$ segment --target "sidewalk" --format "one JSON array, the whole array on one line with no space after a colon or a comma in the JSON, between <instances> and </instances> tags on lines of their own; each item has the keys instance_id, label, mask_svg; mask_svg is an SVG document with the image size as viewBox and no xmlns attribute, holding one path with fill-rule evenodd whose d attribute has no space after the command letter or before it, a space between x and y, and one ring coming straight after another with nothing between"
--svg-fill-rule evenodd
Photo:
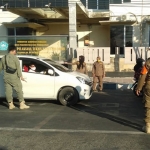
<instances>
[{"instance_id":1,"label":"sidewalk","mask_svg":"<svg viewBox=\"0 0 150 150\"><path fill-rule=\"evenodd\" d=\"M135 81L134 82L133 77L105 77L103 80L103 88L106 89L130 89L132 85Z\"/></svg>"}]
</instances>

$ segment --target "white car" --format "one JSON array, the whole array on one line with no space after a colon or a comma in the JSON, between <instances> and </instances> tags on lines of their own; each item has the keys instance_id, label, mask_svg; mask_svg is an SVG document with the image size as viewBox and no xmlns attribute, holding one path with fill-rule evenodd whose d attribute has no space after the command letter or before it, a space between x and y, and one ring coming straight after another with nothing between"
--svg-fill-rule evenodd
<instances>
[{"instance_id":1,"label":"white car","mask_svg":"<svg viewBox=\"0 0 150 150\"><path fill-rule=\"evenodd\" d=\"M23 86L24 98L27 99L53 99L57 100L63 105L72 105L76 104L79 100L89 99L91 97L92 93L92 83L91 79L87 75L73 71L72 71L60 64L56 62L46 58L43 58L35 56L30 56L26 55L24 56L18 55L17 57L19 58L21 66L23 76L26 80L27 82L22 81ZM5 97L5 93L3 77L3 70L0 74L0 98L4 98ZM28 68L31 61L36 67L36 73L30 72L28 72ZM16 97L15 91L12 96ZM2 56L0 56L1 60Z\"/></svg>"}]
</instances>

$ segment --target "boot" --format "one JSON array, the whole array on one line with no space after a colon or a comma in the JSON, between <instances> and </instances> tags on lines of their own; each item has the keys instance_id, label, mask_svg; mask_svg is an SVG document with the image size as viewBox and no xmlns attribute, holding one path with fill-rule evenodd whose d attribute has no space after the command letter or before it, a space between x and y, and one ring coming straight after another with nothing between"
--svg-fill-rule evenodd
<instances>
[{"instance_id":1,"label":"boot","mask_svg":"<svg viewBox=\"0 0 150 150\"><path fill-rule=\"evenodd\" d=\"M8 103L9 105L9 109L14 109L15 107L13 103L14 102L10 102Z\"/></svg>"},{"instance_id":2,"label":"boot","mask_svg":"<svg viewBox=\"0 0 150 150\"><path fill-rule=\"evenodd\" d=\"M146 123L146 127L145 125L142 129L145 133L150 134L150 123Z\"/></svg>"},{"instance_id":3,"label":"boot","mask_svg":"<svg viewBox=\"0 0 150 150\"><path fill-rule=\"evenodd\" d=\"M25 101L21 101L23 102L20 102L20 109L27 109L31 107L29 105L28 107L25 103Z\"/></svg>"}]
</instances>

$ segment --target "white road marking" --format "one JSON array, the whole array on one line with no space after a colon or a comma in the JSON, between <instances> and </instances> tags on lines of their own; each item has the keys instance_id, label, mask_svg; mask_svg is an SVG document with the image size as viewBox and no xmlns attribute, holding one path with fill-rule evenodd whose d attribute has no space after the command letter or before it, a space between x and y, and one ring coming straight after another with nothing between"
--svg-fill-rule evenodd
<instances>
[{"instance_id":1,"label":"white road marking","mask_svg":"<svg viewBox=\"0 0 150 150\"><path fill-rule=\"evenodd\" d=\"M138 135L142 135L146 134L146 133L138 131L115 131L99 130L80 130L64 129L43 129L27 128L18 128L4 127L0 127L0 130L11 131L29 131L44 132L54 132L69 133L96 133L111 134L123 134Z\"/></svg>"}]
</instances>

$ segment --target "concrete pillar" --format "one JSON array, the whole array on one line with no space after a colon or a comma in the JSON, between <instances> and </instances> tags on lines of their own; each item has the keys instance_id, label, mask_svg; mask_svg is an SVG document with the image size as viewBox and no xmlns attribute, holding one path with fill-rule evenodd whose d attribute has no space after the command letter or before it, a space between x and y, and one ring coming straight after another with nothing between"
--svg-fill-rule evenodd
<instances>
[{"instance_id":1,"label":"concrete pillar","mask_svg":"<svg viewBox=\"0 0 150 150\"><path fill-rule=\"evenodd\" d=\"M76 51L77 45L77 32L76 34L77 30L76 23L77 25L76 20L77 20L76 15L76 0L68 0L69 10L69 45L71 49L70 50L74 51L72 52L73 56L74 59L74 55Z\"/></svg>"}]
</instances>

